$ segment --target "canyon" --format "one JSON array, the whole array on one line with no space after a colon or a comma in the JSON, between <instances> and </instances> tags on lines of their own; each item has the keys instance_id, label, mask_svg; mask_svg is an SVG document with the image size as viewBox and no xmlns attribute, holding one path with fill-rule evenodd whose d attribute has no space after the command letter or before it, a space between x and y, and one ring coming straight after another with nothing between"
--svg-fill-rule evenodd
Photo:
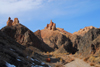
<instances>
[{"instance_id":1,"label":"canyon","mask_svg":"<svg viewBox=\"0 0 100 67\"><path fill-rule=\"evenodd\" d=\"M79 30L78 32L71 33L66 31L62 28L57 28L56 23L52 22L52 20L51 19L50 24L47 24L47 25L44 29L33 32L29 29L23 25L22 25L18 19L19 18L14 18L14 21L9 17L5 27L3 27L0 31L0 61L3 61L1 62L0 63L1 67L7 67L7 63L8 63L15 66L16 67L35 67L36 65L39 67L39 66L46 67L65 67L63 66L68 67L68 65L71 65L71 62L74 66L74 63L78 62L81 64L81 62L85 65L86 63L87 67L92 67L98 65L100 65L100 32L100 28L92 27L94 26L89 26ZM91 63L95 65L91 66ZM80 62L78 61L82 61Z\"/></svg>"}]
</instances>

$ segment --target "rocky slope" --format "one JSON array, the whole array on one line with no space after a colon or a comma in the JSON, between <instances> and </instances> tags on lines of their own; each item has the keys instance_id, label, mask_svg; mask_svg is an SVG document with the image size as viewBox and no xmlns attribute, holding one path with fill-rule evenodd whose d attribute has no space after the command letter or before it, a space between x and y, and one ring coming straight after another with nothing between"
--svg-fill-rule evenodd
<instances>
[{"instance_id":1,"label":"rocky slope","mask_svg":"<svg viewBox=\"0 0 100 67\"><path fill-rule=\"evenodd\" d=\"M100 29L98 28L93 28L91 29L86 33L85 32L84 36L78 35L73 35L71 40L73 44L73 46L79 50L77 53L79 56L82 56L88 59L86 60L91 62L100 64L99 57L100 59Z\"/></svg>"},{"instance_id":2,"label":"rocky slope","mask_svg":"<svg viewBox=\"0 0 100 67\"><path fill-rule=\"evenodd\" d=\"M73 36L75 37L71 40L73 40L73 44L76 45L79 50L79 53L85 56L91 55L90 54L92 50L93 52L92 47L91 45L93 44L95 46L99 45L98 43L97 45L94 43L93 42L100 34L100 29L92 29L88 31L83 37L79 36ZM75 38L75 39L74 40L74 38ZM96 49L95 48L95 50L96 50Z\"/></svg>"},{"instance_id":3,"label":"rocky slope","mask_svg":"<svg viewBox=\"0 0 100 67\"><path fill-rule=\"evenodd\" d=\"M45 43L50 47L55 50L57 50L57 52L66 52L73 53L77 50L73 48L71 40L67 37L66 36L66 35L71 36L72 36L72 34L67 32L68 31L65 31L59 28L56 28L55 24L56 26L56 24L51 21L50 20L50 24L46 24L48 25L44 28L46 29L36 31L34 34L37 36L38 36L38 38L43 40L44 44ZM53 25L55 28L52 30ZM62 51L63 48L64 51ZM51 28L51 29L50 30L50 28ZM61 48L61 46L62 46L62 47ZM60 48L60 49L59 50L59 48Z\"/></svg>"},{"instance_id":4,"label":"rocky slope","mask_svg":"<svg viewBox=\"0 0 100 67\"><path fill-rule=\"evenodd\" d=\"M0 67L29 67L40 66L49 67L49 66L45 64L41 64L43 63L34 58L29 57L30 53L31 54L29 50L26 50L26 47L21 45L11 38L4 33L0 31Z\"/></svg>"},{"instance_id":5,"label":"rocky slope","mask_svg":"<svg viewBox=\"0 0 100 67\"><path fill-rule=\"evenodd\" d=\"M86 33L91 29L96 29L96 28L92 26L89 26L84 28L79 30L78 32L74 32L73 35L77 35L84 36L85 32Z\"/></svg>"},{"instance_id":6,"label":"rocky slope","mask_svg":"<svg viewBox=\"0 0 100 67\"><path fill-rule=\"evenodd\" d=\"M12 38L17 42L22 45L27 47L28 48L33 47L34 48L35 47L41 50L42 51L53 51L53 49L51 48L42 41L43 40L38 39L38 37L34 35L35 34L26 27L19 23L17 24L16 24L13 26L14 25L10 26L6 26L0 30ZM15 17L15 19L16 19L16 18ZM44 46L45 46L45 47L44 48Z\"/></svg>"}]
</instances>

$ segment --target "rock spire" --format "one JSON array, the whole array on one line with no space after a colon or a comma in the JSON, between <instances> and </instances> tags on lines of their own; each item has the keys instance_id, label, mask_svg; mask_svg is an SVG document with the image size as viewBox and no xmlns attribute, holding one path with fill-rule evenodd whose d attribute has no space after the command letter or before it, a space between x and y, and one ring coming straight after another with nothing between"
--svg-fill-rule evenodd
<instances>
[{"instance_id":1,"label":"rock spire","mask_svg":"<svg viewBox=\"0 0 100 67\"><path fill-rule=\"evenodd\" d=\"M51 19L50 24L46 24L48 25L44 28L46 29L51 30L54 30L52 31L56 30L56 24L52 22L52 21Z\"/></svg>"},{"instance_id":2,"label":"rock spire","mask_svg":"<svg viewBox=\"0 0 100 67\"><path fill-rule=\"evenodd\" d=\"M18 24L19 22L18 18L14 18L14 21L10 19L12 18L9 17L7 22L7 26L12 26Z\"/></svg>"}]
</instances>

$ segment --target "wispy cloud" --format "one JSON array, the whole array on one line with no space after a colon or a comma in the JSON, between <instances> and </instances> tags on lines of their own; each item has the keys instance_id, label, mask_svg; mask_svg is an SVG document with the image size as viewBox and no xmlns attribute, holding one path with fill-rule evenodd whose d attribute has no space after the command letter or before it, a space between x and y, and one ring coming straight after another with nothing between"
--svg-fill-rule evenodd
<instances>
[{"instance_id":1,"label":"wispy cloud","mask_svg":"<svg viewBox=\"0 0 100 67\"><path fill-rule=\"evenodd\" d=\"M35 10L41 7L42 6L41 3L42 5L42 0L0 0L0 14L12 14L16 13L23 12L31 10Z\"/></svg>"},{"instance_id":2,"label":"wispy cloud","mask_svg":"<svg viewBox=\"0 0 100 67\"><path fill-rule=\"evenodd\" d=\"M62 0L64 1L58 0L0 0L0 14L3 15L12 15L10 16L15 15L20 15L18 16L27 15L34 15L33 17L35 16L36 19L36 16L40 16L44 15L42 16L54 17L62 15L69 15L67 16L75 15L80 13L82 13L80 14L85 13L91 10L91 6L93 11L94 7L92 6L96 5L95 2L91 4L90 1L91 0L86 0L82 1L78 0Z\"/></svg>"}]
</instances>

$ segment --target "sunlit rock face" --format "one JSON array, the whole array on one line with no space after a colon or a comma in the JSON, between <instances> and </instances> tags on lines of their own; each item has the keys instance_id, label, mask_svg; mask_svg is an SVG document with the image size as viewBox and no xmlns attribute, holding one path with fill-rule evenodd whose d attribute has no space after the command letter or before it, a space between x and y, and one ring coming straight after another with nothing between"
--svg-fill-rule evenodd
<instances>
[{"instance_id":1,"label":"sunlit rock face","mask_svg":"<svg viewBox=\"0 0 100 67\"><path fill-rule=\"evenodd\" d=\"M10 17L9 17L7 22L7 26L12 26L13 20L12 21Z\"/></svg>"},{"instance_id":2,"label":"sunlit rock face","mask_svg":"<svg viewBox=\"0 0 100 67\"><path fill-rule=\"evenodd\" d=\"M9 17L7 22L7 26L13 26L17 24L19 24L19 22L18 18L14 18L14 21L10 19L12 18Z\"/></svg>"},{"instance_id":3,"label":"sunlit rock face","mask_svg":"<svg viewBox=\"0 0 100 67\"><path fill-rule=\"evenodd\" d=\"M14 25L15 25L19 23L19 22L18 18L15 18L13 23L11 24Z\"/></svg>"},{"instance_id":4,"label":"sunlit rock face","mask_svg":"<svg viewBox=\"0 0 100 67\"><path fill-rule=\"evenodd\" d=\"M73 35L77 35L84 36L85 32L86 33L91 29L96 29L96 28L92 26L89 26L84 28L79 30L78 32L74 32Z\"/></svg>"},{"instance_id":5,"label":"sunlit rock face","mask_svg":"<svg viewBox=\"0 0 100 67\"><path fill-rule=\"evenodd\" d=\"M56 30L56 24L52 22L52 21L51 19L50 24L46 24L48 25L44 28L46 29L51 30L54 30L52 31Z\"/></svg>"}]
</instances>

